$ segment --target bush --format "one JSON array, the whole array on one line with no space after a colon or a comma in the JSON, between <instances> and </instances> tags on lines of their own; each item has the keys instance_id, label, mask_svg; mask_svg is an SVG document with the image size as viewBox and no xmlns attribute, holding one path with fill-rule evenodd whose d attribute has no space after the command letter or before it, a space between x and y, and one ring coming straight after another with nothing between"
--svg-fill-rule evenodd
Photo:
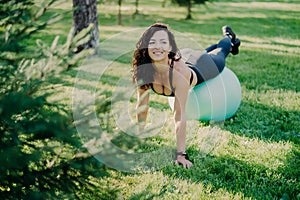
<instances>
[{"instance_id":1,"label":"bush","mask_svg":"<svg viewBox=\"0 0 300 200\"><path fill-rule=\"evenodd\" d=\"M82 145L73 126L72 118L65 105L49 101L48 97L56 92L45 88L46 83L53 77L59 78L59 74L72 67L76 66L86 55L91 54L94 50L85 50L75 56L76 47L88 39L91 26L74 37L72 29L65 44L58 46L58 37L56 37L50 47L38 39L34 54L38 56L21 54L26 39L36 33L46 28L54 20L44 21L39 19L55 1L53 0L38 7L30 0L1 1L0 8L0 31L4 37L0 38L2 44L0 48L0 119L0 147L0 181L0 199L15 199L21 197L27 199L62 197L67 193L71 193L74 197L79 187L83 187L88 175L77 172L84 168L87 173L86 166L90 169L94 167L98 168L99 164L92 159L81 147Z\"/></svg>"}]
</instances>

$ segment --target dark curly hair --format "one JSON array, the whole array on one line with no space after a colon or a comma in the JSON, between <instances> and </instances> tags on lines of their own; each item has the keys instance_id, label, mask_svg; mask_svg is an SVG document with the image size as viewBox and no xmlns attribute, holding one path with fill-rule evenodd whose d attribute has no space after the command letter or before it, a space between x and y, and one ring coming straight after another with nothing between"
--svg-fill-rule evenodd
<instances>
[{"instance_id":1,"label":"dark curly hair","mask_svg":"<svg viewBox=\"0 0 300 200\"><path fill-rule=\"evenodd\" d=\"M133 79L134 83L138 84L141 88L149 88L150 85L153 81L154 72L155 72L154 68L152 64L151 59L148 53L148 45L151 38L154 34L156 32L162 30L167 32L169 39L170 45L172 46L172 50L170 52L168 56L171 60L177 61L181 59L181 56L174 37L173 33L170 32L167 25L160 23L156 23L152 25L144 32L139 40L136 45L137 50L136 48L132 61L133 71Z\"/></svg>"}]
</instances>

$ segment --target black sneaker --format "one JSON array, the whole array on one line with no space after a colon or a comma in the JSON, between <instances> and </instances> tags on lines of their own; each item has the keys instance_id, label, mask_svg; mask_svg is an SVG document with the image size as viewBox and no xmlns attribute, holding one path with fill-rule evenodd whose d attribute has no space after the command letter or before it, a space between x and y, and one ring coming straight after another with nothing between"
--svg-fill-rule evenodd
<instances>
[{"instance_id":1,"label":"black sneaker","mask_svg":"<svg viewBox=\"0 0 300 200\"><path fill-rule=\"evenodd\" d=\"M226 36L230 37L232 42L233 43L236 37L236 35L235 34L229 26L226 25L222 27L223 36L225 37Z\"/></svg>"},{"instance_id":2,"label":"black sneaker","mask_svg":"<svg viewBox=\"0 0 300 200\"><path fill-rule=\"evenodd\" d=\"M234 39L236 40L232 41L232 45L233 44L231 51L232 54L235 55L239 53L239 47L241 43L239 39L237 38Z\"/></svg>"}]
</instances>

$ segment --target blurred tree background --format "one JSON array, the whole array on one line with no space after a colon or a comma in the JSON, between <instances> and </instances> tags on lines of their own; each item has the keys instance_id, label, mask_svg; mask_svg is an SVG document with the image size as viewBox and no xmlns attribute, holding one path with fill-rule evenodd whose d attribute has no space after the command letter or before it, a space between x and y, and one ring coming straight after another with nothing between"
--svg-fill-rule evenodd
<instances>
[{"instance_id":1,"label":"blurred tree background","mask_svg":"<svg viewBox=\"0 0 300 200\"><path fill-rule=\"evenodd\" d=\"M179 5L180 6L186 6L187 8L187 14L186 19L192 19L192 8L193 4L205 4L205 2L209 1L207 0L172 0L172 2Z\"/></svg>"}]
</instances>

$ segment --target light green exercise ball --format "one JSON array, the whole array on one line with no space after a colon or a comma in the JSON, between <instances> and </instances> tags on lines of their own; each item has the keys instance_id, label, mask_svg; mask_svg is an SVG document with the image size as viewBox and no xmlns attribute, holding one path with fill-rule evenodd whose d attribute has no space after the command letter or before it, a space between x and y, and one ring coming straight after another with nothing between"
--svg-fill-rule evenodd
<instances>
[{"instance_id":1,"label":"light green exercise ball","mask_svg":"<svg viewBox=\"0 0 300 200\"><path fill-rule=\"evenodd\" d=\"M239 107L241 102L242 96L241 86L239 81L236 75L229 69L226 66L223 71L216 77L196 86L190 90L186 106L186 111L187 119L191 119L203 121L222 121L231 117L235 114ZM173 111L174 103L174 97L168 97L169 104Z\"/></svg>"}]
</instances>

